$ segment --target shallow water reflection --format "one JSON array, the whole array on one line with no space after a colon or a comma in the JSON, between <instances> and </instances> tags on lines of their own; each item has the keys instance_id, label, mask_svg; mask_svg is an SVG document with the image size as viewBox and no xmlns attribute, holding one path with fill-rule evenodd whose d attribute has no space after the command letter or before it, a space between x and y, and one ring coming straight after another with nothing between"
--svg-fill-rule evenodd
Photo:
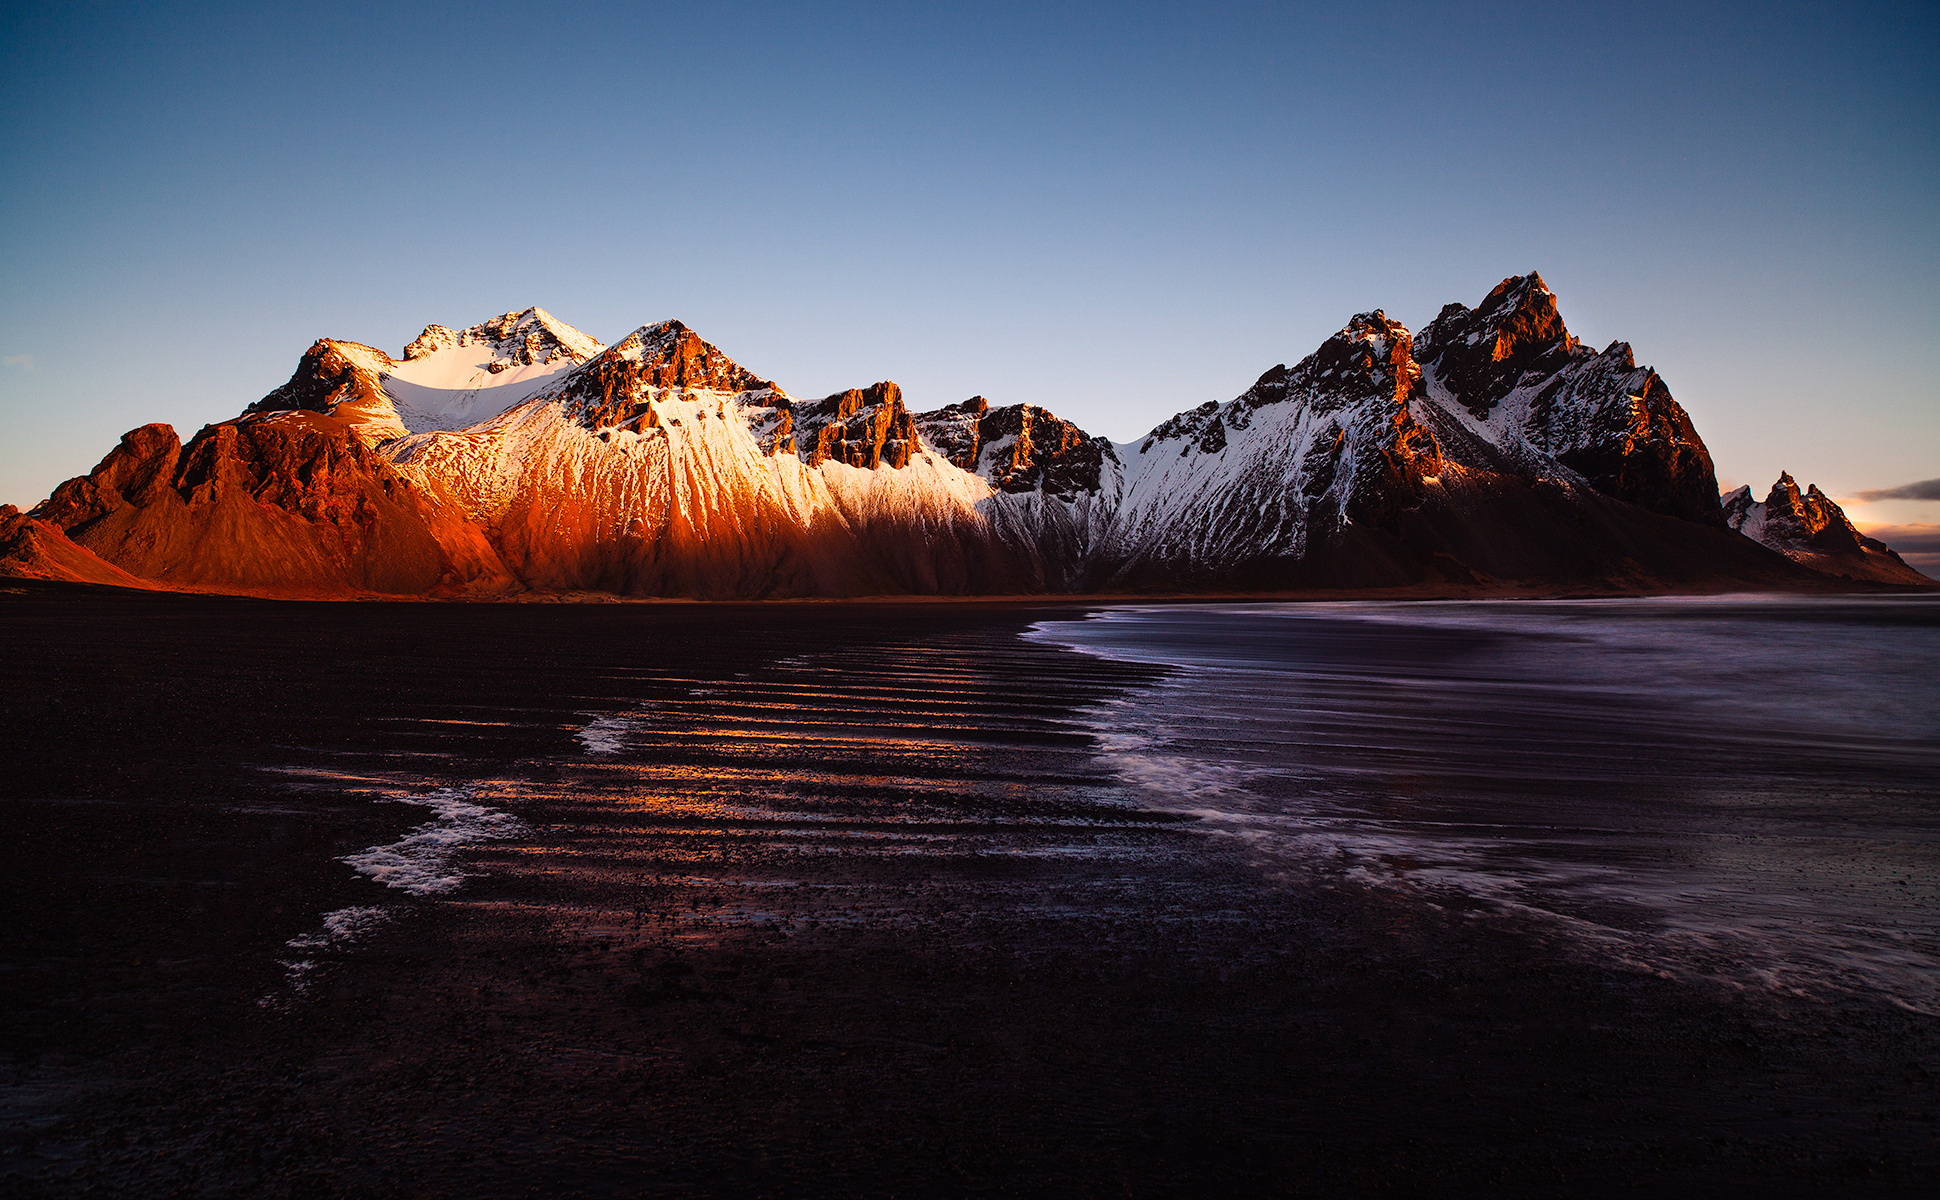
<instances>
[{"instance_id":1,"label":"shallow water reflection","mask_svg":"<svg viewBox=\"0 0 1940 1200\"><path fill-rule=\"evenodd\" d=\"M1922 1012L1940 1012L1940 602L1926 596L1818 599L1728 598L1574 602L1344 603L1123 609L1090 620L1041 622L1029 636L1123 661L1174 665L1182 673L1091 710L1102 757L1144 801L1195 814L1247 841L1263 861L1315 868L1432 903L1472 904L1569 934L1577 946L1665 972L1701 974L1788 993L1869 992Z\"/></svg>"}]
</instances>

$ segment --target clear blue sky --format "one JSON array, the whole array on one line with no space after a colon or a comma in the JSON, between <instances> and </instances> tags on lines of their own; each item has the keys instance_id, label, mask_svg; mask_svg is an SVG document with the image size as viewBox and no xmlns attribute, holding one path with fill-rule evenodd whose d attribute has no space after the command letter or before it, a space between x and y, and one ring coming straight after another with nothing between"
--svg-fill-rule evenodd
<instances>
[{"instance_id":1,"label":"clear blue sky","mask_svg":"<svg viewBox=\"0 0 1940 1200\"><path fill-rule=\"evenodd\" d=\"M1274 363L1297 361L1355 312L1377 307L1416 329L1451 299L1473 304L1502 276L1540 268L1584 341L1629 340L1693 414L1726 482L1767 487L1781 467L1842 497L1940 475L1940 5L1921 4L1068 6L717 6L524 4L458 6L43 6L13 10L0 58L6 187L0 193L0 500L27 506L98 459L128 427L162 419L187 435L280 384L316 336L356 339L396 352L428 322L459 326L534 303L603 340L672 315L800 396L892 377L923 408L981 393L1000 403L1033 401L1120 440L1201 401L1230 399ZM1855 513L1879 521L1935 521L1940 502L1890 501Z\"/></svg>"}]
</instances>

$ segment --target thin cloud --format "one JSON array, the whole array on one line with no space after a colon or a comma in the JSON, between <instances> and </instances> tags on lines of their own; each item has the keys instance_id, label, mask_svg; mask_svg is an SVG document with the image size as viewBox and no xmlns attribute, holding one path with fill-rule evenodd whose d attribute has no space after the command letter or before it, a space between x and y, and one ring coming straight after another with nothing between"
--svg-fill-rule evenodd
<instances>
[{"instance_id":1,"label":"thin cloud","mask_svg":"<svg viewBox=\"0 0 1940 1200\"><path fill-rule=\"evenodd\" d=\"M1857 493L1858 498L1865 503L1873 503L1886 500L1917 500L1940 501L1940 478L1896 486L1891 488L1867 490Z\"/></svg>"},{"instance_id":2,"label":"thin cloud","mask_svg":"<svg viewBox=\"0 0 1940 1200\"><path fill-rule=\"evenodd\" d=\"M0 357L0 366L30 371L35 370L36 366L33 356L24 354L12 356Z\"/></svg>"}]
</instances>

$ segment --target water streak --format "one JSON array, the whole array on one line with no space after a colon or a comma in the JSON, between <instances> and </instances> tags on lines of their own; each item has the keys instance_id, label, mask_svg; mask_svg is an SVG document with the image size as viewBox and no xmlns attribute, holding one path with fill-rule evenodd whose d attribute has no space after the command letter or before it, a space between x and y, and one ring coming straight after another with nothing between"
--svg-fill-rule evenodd
<instances>
[{"instance_id":1,"label":"water streak","mask_svg":"<svg viewBox=\"0 0 1940 1200\"><path fill-rule=\"evenodd\" d=\"M1940 604L1928 597L1414 604L1348 603L1118 610L1090 620L1043 622L1029 636L1116 659L1177 666L1171 680L1089 711L1101 759L1152 805L1200 814L1211 828L1245 839L1261 860L1431 902L1481 909L1662 974L1699 975L1791 995L1861 994L1940 1014Z\"/></svg>"}]
</instances>

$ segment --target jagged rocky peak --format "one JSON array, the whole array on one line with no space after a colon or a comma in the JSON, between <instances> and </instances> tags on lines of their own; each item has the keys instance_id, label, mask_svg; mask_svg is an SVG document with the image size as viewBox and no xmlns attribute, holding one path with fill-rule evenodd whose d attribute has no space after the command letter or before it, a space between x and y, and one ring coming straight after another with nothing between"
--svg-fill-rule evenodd
<instances>
[{"instance_id":1,"label":"jagged rocky peak","mask_svg":"<svg viewBox=\"0 0 1940 1200\"><path fill-rule=\"evenodd\" d=\"M832 461L864 469L905 466L920 445L915 423L905 407L900 387L892 381L882 381L865 388L851 388L814 402L793 401L790 446L809 467Z\"/></svg>"},{"instance_id":2,"label":"jagged rocky peak","mask_svg":"<svg viewBox=\"0 0 1940 1200\"><path fill-rule=\"evenodd\" d=\"M120 507L152 503L164 488L171 488L183 447L172 425L153 423L128 431L88 475L67 480L33 510L32 515L68 530L79 530Z\"/></svg>"},{"instance_id":3,"label":"jagged rocky peak","mask_svg":"<svg viewBox=\"0 0 1940 1200\"><path fill-rule=\"evenodd\" d=\"M653 394L669 390L702 391L726 394L773 393L771 401L787 398L775 384L744 369L678 320L670 320L640 328L586 362L566 381L559 394L571 412L589 429L602 429L648 416Z\"/></svg>"},{"instance_id":4,"label":"jagged rocky peak","mask_svg":"<svg viewBox=\"0 0 1940 1200\"><path fill-rule=\"evenodd\" d=\"M1748 485L1739 487L1723 498L1723 512L1727 526L1804 566L1824 574L1896 584L1923 586L1933 582L1906 564L1886 543L1860 533L1838 504L1825 495L1816 485L1809 485L1802 491L1790 473L1781 473L1763 502L1755 500Z\"/></svg>"},{"instance_id":5,"label":"jagged rocky peak","mask_svg":"<svg viewBox=\"0 0 1940 1200\"><path fill-rule=\"evenodd\" d=\"M1537 273L1505 279L1473 311L1460 303L1447 304L1417 338L1416 353L1423 366L1433 368L1446 386L1478 417L1485 416L1529 374L1550 375L1589 352L1567 329L1557 307L1556 298Z\"/></svg>"},{"instance_id":6,"label":"jagged rocky peak","mask_svg":"<svg viewBox=\"0 0 1940 1200\"><path fill-rule=\"evenodd\" d=\"M1287 375L1288 394L1298 393L1304 383L1308 396L1322 407L1341 407L1375 398L1403 404L1419 388L1421 372L1413 353L1413 340L1408 330L1378 310L1357 315ZM1286 398L1274 396L1269 373L1240 399L1249 408Z\"/></svg>"},{"instance_id":7,"label":"jagged rocky peak","mask_svg":"<svg viewBox=\"0 0 1940 1200\"><path fill-rule=\"evenodd\" d=\"M1100 490L1107 462L1116 467L1120 462L1110 440L1092 435L1041 407L1021 404L993 408L983 396L975 396L963 402L914 415L914 423L926 442L956 466L980 475L999 490L1014 493L1042 490L1045 494L1066 500Z\"/></svg>"},{"instance_id":8,"label":"jagged rocky peak","mask_svg":"<svg viewBox=\"0 0 1940 1200\"><path fill-rule=\"evenodd\" d=\"M1742 486L1724 499L1727 525L1774 548L1808 549L1826 553L1858 552L1867 541L1851 523L1840 506L1824 495L1814 483L1802 491L1790 473L1782 471L1763 502L1753 502L1749 486Z\"/></svg>"},{"instance_id":9,"label":"jagged rocky peak","mask_svg":"<svg viewBox=\"0 0 1940 1200\"><path fill-rule=\"evenodd\" d=\"M1554 295L1534 273L1503 280L1475 310L1451 303L1415 337L1415 349L1428 399L1451 414L1464 411L1471 424L1464 435L1477 434L1525 471L1543 472L1543 460L1553 460L1599 491L1653 511L1712 526L1723 525L1713 464L1689 417L1654 370L1638 367L1627 343L1614 342L1600 354L1585 347L1563 326Z\"/></svg>"},{"instance_id":10,"label":"jagged rocky peak","mask_svg":"<svg viewBox=\"0 0 1940 1200\"><path fill-rule=\"evenodd\" d=\"M1100 490L1105 463L1118 464L1117 454L1108 439L1092 436L1073 424L1040 407L1021 404L986 411L979 422L978 434L980 445L974 470L1003 492L1040 491L1063 500Z\"/></svg>"},{"instance_id":11,"label":"jagged rocky peak","mask_svg":"<svg viewBox=\"0 0 1940 1200\"><path fill-rule=\"evenodd\" d=\"M459 332L440 325L430 325L404 349L403 360L409 362L446 350L477 346L488 348L490 356L485 369L496 373L522 366L544 365L564 361L582 364L602 349L596 340L557 319L543 309L531 307L519 312L508 312Z\"/></svg>"}]
</instances>

